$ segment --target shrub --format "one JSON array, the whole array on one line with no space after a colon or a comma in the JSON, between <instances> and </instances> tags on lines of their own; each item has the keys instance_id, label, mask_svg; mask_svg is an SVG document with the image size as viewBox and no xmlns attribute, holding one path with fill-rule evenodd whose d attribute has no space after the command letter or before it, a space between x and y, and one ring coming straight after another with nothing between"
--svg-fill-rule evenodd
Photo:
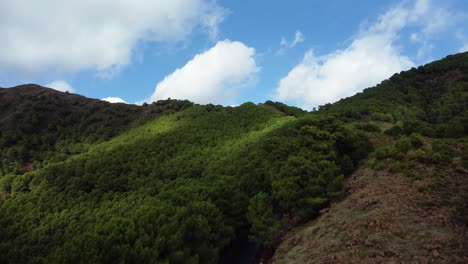
<instances>
[{"instance_id":1,"label":"shrub","mask_svg":"<svg viewBox=\"0 0 468 264\"><path fill-rule=\"evenodd\" d=\"M438 158L438 162L450 162L451 158L453 158L456 153L456 149L451 145L447 142L443 140L435 140L432 145L432 150L434 153L438 153L439 156L440 154L440 158Z\"/></svg>"},{"instance_id":2,"label":"shrub","mask_svg":"<svg viewBox=\"0 0 468 264\"><path fill-rule=\"evenodd\" d=\"M401 137L395 144L395 146L398 151L402 153L407 153L412 147L412 145L410 141L407 137Z\"/></svg>"},{"instance_id":3,"label":"shrub","mask_svg":"<svg viewBox=\"0 0 468 264\"><path fill-rule=\"evenodd\" d=\"M6 193L10 193L12 188L12 185L14 178L12 175L6 175L8 176L1 177L0 180L0 192Z\"/></svg>"},{"instance_id":4,"label":"shrub","mask_svg":"<svg viewBox=\"0 0 468 264\"><path fill-rule=\"evenodd\" d=\"M462 124L460 123L451 122L447 127L445 131L445 136L448 137L455 138L460 137L465 135L465 130Z\"/></svg>"},{"instance_id":5,"label":"shrub","mask_svg":"<svg viewBox=\"0 0 468 264\"><path fill-rule=\"evenodd\" d=\"M389 169L388 167L389 172L394 173L403 171L402 170L402 166L401 162L392 162L394 163L390 164Z\"/></svg>"},{"instance_id":6,"label":"shrub","mask_svg":"<svg viewBox=\"0 0 468 264\"><path fill-rule=\"evenodd\" d=\"M423 146L424 145L424 141L422 136L418 133L412 133L409 138L411 145L415 148L419 148Z\"/></svg>"},{"instance_id":7,"label":"shrub","mask_svg":"<svg viewBox=\"0 0 468 264\"><path fill-rule=\"evenodd\" d=\"M376 112L378 113L374 113L371 115L371 119L376 121L380 121L393 123L394 121L393 116L389 113L385 113L385 114Z\"/></svg>"},{"instance_id":8,"label":"shrub","mask_svg":"<svg viewBox=\"0 0 468 264\"><path fill-rule=\"evenodd\" d=\"M421 161L425 161L427 157L426 156L426 152L420 148L418 149L414 152L413 151L413 155L412 155L416 160Z\"/></svg>"},{"instance_id":9,"label":"shrub","mask_svg":"<svg viewBox=\"0 0 468 264\"><path fill-rule=\"evenodd\" d=\"M398 121L392 128L386 130L385 133L386 134L393 136L397 136L403 134L403 125L404 125L402 121Z\"/></svg>"},{"instance_id":10,"label":"shrub","mask_svg":"<svg viewBox=\"0 0 468 264\"><path fill-rule=\"evenodd\" d=\"M357 124L354 126L358 129L369 132L381 132L381 131L378 125L373 122L370 122L362 124Z\"/></svg>"},{"instance_id":11,"label":"shrub","mask_svg":"<svg viewBox=\"0 0 468 264\"><path fill-rule=\"evenodd\" d=\"M22 177L18 177L14 179L11 185L11 190L14 192L24 192L29 191L28 185L27 185L25 181Z\"/></svg>"},{"instance_id":12,"label":"shrub","mask_svg":"<svg viewBox=\"0 0 468 264\"><path fill-rule=\"evenodd\" d=\"M388 157L388 149L381 147L380 147L375 150L375 155L378 160L380 160L384 159Z\"/></svg>"},{"instance_id":13,"label":"shrub","mask_svg":"<svg viewBox=\"0 0 468 264\"><path fill-rule=\"evenodd\" d=\"M388 157L390 157L397 160L403 160L405 158L405 154L407 153L400 151L395 145L387 149L388 155Z\"/></svg>"},{"instance_id":14,"label":"shrub","mask_svg":"<svg viewBox=\"0 0 468 264\"><path fill-rule=\"evenodd\" d=\"M435 163L440 163L442 160L442 155L440 153L436 152L434 153L433 153L432 157L432 161Z\"/></svg>"}]
</instances>

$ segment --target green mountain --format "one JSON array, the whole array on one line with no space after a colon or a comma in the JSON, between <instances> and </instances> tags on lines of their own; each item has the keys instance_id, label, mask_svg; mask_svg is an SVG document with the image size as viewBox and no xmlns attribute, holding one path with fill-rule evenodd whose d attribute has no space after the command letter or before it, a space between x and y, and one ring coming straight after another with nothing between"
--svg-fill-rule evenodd
<instances>
[{"instance_id":1,"label":"green mountain","mask_svg":"<svg viewBox=\"0 0 468 264\"><path fill-rule=\"evenodd\" d=\"M332 113L349 125L365 131L376 147L374 151L346 181L346 196L320 212L320 216L291 230L283 237L270 261L272 263L467 263L468 259L468 177L468 129L468 52L451 56L418 68L395 75L376 87L367 89L362 93L321 108L319 113Z\"/></svg>"},{"instance_id":2,"label":"green mountain","mask_svg":"<svg viewBox=\"0 0 468 264\"><path fill-rule=\"evenodd\" d=\"M393 76L375 87L366 89L362 92L333 104L328 104L320 107L320 112L335 113L349 121L356 119L364 119L377 121L398 122L397 126L388 133L397 134L410 134L415 131L430 137L464 137L468 131L468 113L467 109L468 101L467 87L468 77L468 52L460 54L449 56L442 60L430 63Z\"/></svg>"},{"instance_id":3,"label":"green mountain","mask_svg":"<svg viewBox=\"0 0 468 264\"><path fill-rule=\"evenodd\" d=\"M114 263L204 263L252 261L252 256L232 261L233 256L242 254L251 240L263 246L256 255L269 258L277 246L281 252L289 252L280 242L281 236L287 238L291 229L319 216L321 210L333 203L347 200L345 185L350 175L356 175L369 166L380 172L389 171L415 177L415 164L425 162L439 168L454 166L457 181L465 170L464 144L467 135L468 53L463 53L396 75L376 87L367 89L362 93L310 113L281 103L269 101L258 105L246 103L238 107L226 107L211 105L196 105L187 101L167 100L143 106L107 103L32 85L0 90L0 149L2 165L0 184L0 262L11 263ZM466 192L464 188L433 189L439 193L451 192L458 200L447 200L445 204L463 216ZM273 259L282 259L276 254Z\"/></svg>"}]
</instances>

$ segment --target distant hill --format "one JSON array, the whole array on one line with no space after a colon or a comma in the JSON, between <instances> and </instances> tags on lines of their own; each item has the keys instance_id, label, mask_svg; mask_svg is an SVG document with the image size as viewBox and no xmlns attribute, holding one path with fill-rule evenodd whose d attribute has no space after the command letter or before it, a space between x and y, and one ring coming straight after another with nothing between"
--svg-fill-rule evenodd
<instances>
[{"instance_id":1,"label":"distant hill","mask_svg":"<svg viewBox=\"0 0 468 264\"><path fill-rule=\"evenodd\" d=\"M26 163L49 161L56 161L65 159L71 155L79 153L87 149L91 144L107 140L133 127L137 126L143 121L163 114L175 112L192 105L192 102L172 100L161 101L145 106L130 105L121 103L113 104L100 100L87 98L76 94L66 93L32 84L28 84L10 88L0 88L0 153L4 164L3 170L7 172L15 170L22 171Z\"/></svg>"},{"instance_id":2,"label":"distant hill","mask_svg":"<svg viewBox=\"0 0 468 264\"><path fill-rule=\"evenodd\" d=\"M28 85L0 90L0 259L0 263L219 263L254 263L263 260L278 263L372 263L389 261L462 263L467 261L468 185L467 123L468 53L462 53L394 76L376 87L311 112L270 101L258 105L247 103L234 107L194 104L188 101L166 100L143 106L109 103L34 85Z\"/></svg>"}]
</instances>

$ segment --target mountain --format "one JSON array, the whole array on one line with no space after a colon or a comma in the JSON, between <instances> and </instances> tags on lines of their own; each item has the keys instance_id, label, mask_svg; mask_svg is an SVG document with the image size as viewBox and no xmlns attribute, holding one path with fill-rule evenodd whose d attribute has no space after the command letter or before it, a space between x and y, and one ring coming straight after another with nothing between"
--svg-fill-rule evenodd
<instances>
[{"instance_id":1,"label":"mountain","mask_svg":"<svg viewBox=\"0 0 468 264\"><path fill-rule=\"evenodd\" d=\"M263 104L246 103L236 107L197 105L187 101L167 100L141 106L108 103L33 85L28 85L0 90L0 149L2 165L0 184L0 263L70 263L80 262L103 263L115 262L138 263L241 263L265 260L281 263L312 263L400 261L445 261L449 263L466 260L466 237L468 189L466 140L468 53L462 53L395 76L375 87L336 103L323 106L317 111L309 112L277 102L268 101Z\"/></svg>"},{"instance_id":2,"label":"mountain","mask_svg":"<svg viewBox=\"0 0 468 264\"><path fill-rule=\"evenodd\" d=\"M19 176L7 175L2 178L3 195L1 223L6 253L2 255L19 262L35 261L72 262L82 259L98 262L128 261L135 262L169 261L174 262L213 262L232 240L246 238L250 221L255 222L260 233L255 238L265 243L271 243L279 223L265 199L279 201L278 213L296 214L302 218L307 218L317 213L330 199L341 192L343 175L370 152L369 142L362 133L344 128L335 119L311 116L297 118L248 103L235 108L225 108L217 106L194 106L180 112L155 119L110 140L90 147L88 151L57 163L51 163L36 171ZM274 222L272 227L263 221ZM286 191L283 184L290 184ZM309 197L307 193L314 193L314 197ZM19 249L13 245L23 245Z\"/></svg>"},{"instance_id":3,"label":"mountain","mask_svg":"<svg viewBox=\"0 0 468 264\"><path fill-rule=\"evenodd\" d=\"M366 89L362 92L333 104L328 104L320 107L320 111L328 113L335 113L349 121L356 119L364 119L378 121L387 121L399 123L388 133L409 135L413 132L418 132L430 137L464 137L468 132L468 113L467 109L468 101L467 89L468 75L468 52L449 56L444 59L427 64L393 76L375 87Z\"/></svg>"},{"instance_id":4,"label":"mountain","mask_svg":"<svg viewBox=\"0 0 468 264\"><path fill-rule=\"evenodd\" d=\"M319 113L332 113L345 122L365 131L377 148L347 180L344 199L335 201L330 208L322 211L319 217L289 232L277 247L272 263L468 263L468 178L468 136L468 52L451 56L418 68L398 74L376 86L354 96L320 108Z\"/></svg>"},{"instance_id":5,"label":"mountain","mask_svg":"<svg viewBox=\"0 0 468 264\"><path fill-rule=\"evenodd\" d=\"M62 160L86 150L90 145L107 140L138 125L145 120L168 113L172 113L194 104L187 101L170 100L160 101L150 105L140 106L124 104L113 104L100 100L87 98L76 94L64 93L51 89L32 84L8 88L0 88L0 152L1 156L0 167L4 174L12 172L17 173L32 170L33 165L38 166L45 163Z\"/></svg>"}]
</instances>

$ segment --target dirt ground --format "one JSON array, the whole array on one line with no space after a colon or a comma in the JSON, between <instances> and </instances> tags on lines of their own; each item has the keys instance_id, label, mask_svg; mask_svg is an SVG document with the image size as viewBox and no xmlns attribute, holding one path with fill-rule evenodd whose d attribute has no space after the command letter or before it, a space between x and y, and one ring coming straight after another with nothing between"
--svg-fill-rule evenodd
<instances>
[{"instance_id":1,"label":"dirt ground","mask_svg":"<svg viewBox=\"0 0 468 264\"><path fill-rule=\"evenodd\" d=\"M321 215L313 221L294 229L285 236L276 251L270 263L468 263L468 245L466 200L461 202L463 208L455 207L453 200L466 198L465 194L459 197L460 189L465 193L468 181L468 174L465 170L443 169L421 165L415 168L417 179L398 173L391 173L386 170L373 170L369 160L348 179L345 198L322 211Z\"/></svg>"}]
</instances>

